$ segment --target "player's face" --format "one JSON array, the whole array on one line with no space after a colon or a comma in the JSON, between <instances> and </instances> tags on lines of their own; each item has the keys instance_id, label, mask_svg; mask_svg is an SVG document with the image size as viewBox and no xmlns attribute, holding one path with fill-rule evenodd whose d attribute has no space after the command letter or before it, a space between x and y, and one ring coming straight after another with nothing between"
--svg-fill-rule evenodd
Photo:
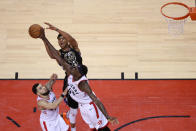
<instances>
[{"instance_id":1,"label":"player's face","mask_svg":"<svg viewBox=\"0 0 196 131\"><path fill-rule=\"evenodd\" d=\"M58 39L59 46L63 49L64 48L68 46L68 41L62 36L61 35Z\"/></svg>"},{"instance_id":2,"label":"player's face","mask_svg":"<svg viewBox=\"0 0 196 131\"><path fill-rule=\"evenodd\" d=\"M77 67L72 67L71 65L70 70L72 75L78 75L79 71L78 71Z\"/></svg>"},{"instance_id":3,"label":"player's face","mask_svg":"<svg viewBox=\"0 0 196 131\"><path fill-rule=\"evenodd\" d=\"M42 95L48 95L49 94L49 90L44 86L43 87L40 83L37 88L37 93L41 94Z\"/></svg>"}]
</instances>

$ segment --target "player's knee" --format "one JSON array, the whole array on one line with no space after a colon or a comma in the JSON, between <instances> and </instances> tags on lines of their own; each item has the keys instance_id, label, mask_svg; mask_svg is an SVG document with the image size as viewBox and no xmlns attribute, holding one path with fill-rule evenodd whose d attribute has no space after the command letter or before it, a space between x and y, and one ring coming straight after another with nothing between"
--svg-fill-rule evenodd
<instances>
[{"instance_id":1,"label":"player's knee","mask_svg":"<svg viewBox=\"0 0 196 131\"><path fill-rule=\"evenodd\" d=\"M71 114L74 118L77 114L78 112L78 109L74 109L70 108L70 116Z\"/></svg>"},{"instance_id":2,"label":"player's knee","mask_svg":"<svg viewBox=\"0 0 196 131\"><path fill-rule=\"evenodd\" d=\"M76 122L76 118L78 110L76 109L74 109L70 108L68 118L69 116L70 122L70 123L75 124Z\"/></svg>"}]
</instances>

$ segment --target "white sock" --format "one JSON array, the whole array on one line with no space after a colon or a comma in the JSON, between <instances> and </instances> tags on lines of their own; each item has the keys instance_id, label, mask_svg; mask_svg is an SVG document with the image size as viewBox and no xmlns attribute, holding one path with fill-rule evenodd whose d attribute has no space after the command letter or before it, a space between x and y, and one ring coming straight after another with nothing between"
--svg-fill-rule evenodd
<instances>
[{"instance_id":1,"label":"white sock","mask_svg":"<svg viewBox=\"0 0 196 131\"><path fill-rule=\"evenodd\" d=\"M71 127L71 131L76 131L76 127L72 128Z\"/></svg>"}]
</instances>

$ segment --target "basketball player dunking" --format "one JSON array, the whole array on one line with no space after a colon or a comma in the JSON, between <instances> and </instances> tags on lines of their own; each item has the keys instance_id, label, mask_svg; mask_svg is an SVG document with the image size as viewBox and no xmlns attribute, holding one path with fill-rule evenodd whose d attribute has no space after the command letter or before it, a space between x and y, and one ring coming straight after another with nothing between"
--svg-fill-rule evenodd
<instances>
[{"instance_id":1,"label":"basketball player dunking","mask_svg":"<svg viewBox=\"0 0 196 131\"><path fill-rule=\"evenodd\" d=\"M82 62L82 58L81 55L79 47L78 49L78 44L76 40L69 34L57 28L49 23L44 23L49 26L48 27L47 29L50 29L58 32L59 34L57 37L59 45L61 49L59 50L58 51L60 56L70 65L74 67L76 67L79 63L81 66ZM68 93L65 99L64 100L66 103L70 108L71 109L67 112L67 116L70 121L71 127L71 131L76 131L76 117L78 109L78 103L73 99L72 98ZM63 89L64 91L67 87L67 76L70 75L66 72L65 71L65 76L64 80ZM50 58L55 59L51 52L50 51L47 47L47 45L45 45L47 52L50 57ZM60 62L59 65L61 66Z\"/></svg>"},{"instance_id":2,"label":"basketball player dunking","mask_svg":"<svg viewBox=\"0 0 196 131\"><path fill-rule=\"evenodd\" d=\"M40 37L43 41L48 49L51 53L54 58L58 61L58 63L62 65L64 70L71 75L68 76L68 91L70 95L73 99L79 103L79 108L83 119L89 126L92 130L105 131L110 131L110 130L107 125L109 120L112 124L117 124L119 123L117 119L117 118L108 115L108 114L104 106L101 102L95 95L93 91L91 89L89 84L88 83L88 79L86 78L84 69L83 65L77 65L77 67L69 66L71 65L67 64L65 60L61 58L57 50L53 47L45 36L44 29L43 29Z\"/></svg>"},{"instance_id":3,"label":"basketball player dunking","mask_svg":"<svg viewBox=\"0 0 196 131\"><path fill-rule=\"evenodd\" d=\"M60 97L56 100L56 97L52 90L52 87L55 82L57 78L57 74L53 74L48 82L44 85L37 83L34 84L32 88L32 92L37 95L38 95L37 100L38 109L42 110L41 111L40 117L40 121L41 127L43 131L67 131L69 127L62 118L59 113L59 109L58 105L62 102L67 93L67 89L62 93Z\"/></svg>"}]
</instances>

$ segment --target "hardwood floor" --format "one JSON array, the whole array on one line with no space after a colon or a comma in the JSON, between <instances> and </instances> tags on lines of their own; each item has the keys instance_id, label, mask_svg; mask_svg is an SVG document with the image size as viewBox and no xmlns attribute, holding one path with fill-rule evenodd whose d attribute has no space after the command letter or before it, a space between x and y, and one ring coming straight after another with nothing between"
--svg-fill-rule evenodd
<instances>
[{"instance_id":1,"label":"hardwood floor","mask_svg":"<svg viewBox=\"0 0 196 131\"><path fill-rule=\"evenodd\" d=\"M51 0L0 0L0 78L14 78L14 73L19 71L19 78L48 78L54 72L58 74L60 79L64 77L64 73L61 68L57 65L55 61L50 59L41 40L37 39L32 39L28 34L28 27L32 24L36 23L46 27L43 22L48 22L71 34L78 42L83 56L84 62L89 68L88 78L120 78L120 73L125 71L125 78L134 78L134 73L139 72L139 78L196 78L196 23L192 21L188 18L184 28L185 30L183 35L175 37L168 35L167 23L162 16L160 12L160 7L165 3L172 0L130 0L132 1L124 0L59 0L55 1ZM53 31L47 30L46 34L51 43L58 49L57 38L56 40L57 33ZM183 0L178 0L190 6L194 6L194 0L187 1Z\"/></svg>"}]
</instances>

